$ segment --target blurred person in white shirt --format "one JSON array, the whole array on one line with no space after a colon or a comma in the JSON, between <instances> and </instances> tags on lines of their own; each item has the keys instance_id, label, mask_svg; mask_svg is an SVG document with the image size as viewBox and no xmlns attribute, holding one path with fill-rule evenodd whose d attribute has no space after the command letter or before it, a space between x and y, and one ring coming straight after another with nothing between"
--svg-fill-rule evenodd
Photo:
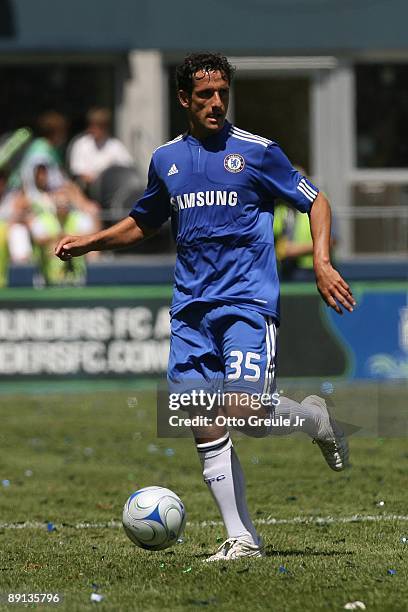
<instances>
[{"instance_id":1,"label":"blurred person in white shirt","mask_svg":"<svg viewBox=\"0 0 408 612\"><path fill-rule=\"evenodd\" d=\"M87 114L87 128L86 133L74 140L69 155L69 168L72 175L81 182L83 186L87 187L91 184L108 168L114 166L130 167L134 165L133 159L121 141L111 136L110 130L111 122L111 112L105 108L91 108Z\"/></svg>"}]
</instances>

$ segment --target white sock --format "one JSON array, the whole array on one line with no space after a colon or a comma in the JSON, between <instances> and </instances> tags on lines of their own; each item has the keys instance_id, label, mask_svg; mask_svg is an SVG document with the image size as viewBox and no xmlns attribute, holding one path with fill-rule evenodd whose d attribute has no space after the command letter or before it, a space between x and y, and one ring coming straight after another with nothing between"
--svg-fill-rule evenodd
<instances>
[{"instance_id":1,"label":"white sock","mask_svg":"<svg viewBox=\"0 0 408 612\"><path fill-rule=\"evenodd\" d=\"M270 429L270 435L286 435L295 432L302 432L307 434L313 438L319 438L322 425L322 412L320 408L313 404L302 404L283 396L279 396L280 403L273 408L271 415L274 421L278 421L280 416L284 419L289 419L291 425L285 426L272 425ZM304 419L303 423L300 419Z\"/></svg>"},{"instance_id":2,"label":"white sock","mask_svg":"<svg viewBox=\"0 0 408 612\"><path fill-rule=\"evenodd\" d=\"M245 495L245 482L242 469L228 433L220 439L204 444L196 444L203 470L204 479L213 496L221 514L229 538L236 537L243 537L252 543L258 544L259 540L254 526L250 518Z\"/></svg>"}]
</instances>

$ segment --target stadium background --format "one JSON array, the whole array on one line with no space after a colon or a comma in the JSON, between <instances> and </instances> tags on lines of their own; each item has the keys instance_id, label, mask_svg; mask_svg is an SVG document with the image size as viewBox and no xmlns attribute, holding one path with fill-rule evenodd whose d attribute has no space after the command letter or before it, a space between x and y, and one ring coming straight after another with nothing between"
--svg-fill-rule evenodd
<instances>
[{"instance_id":1,"label":"stadium background","mask_svg":"<svg viewBox=\"0 0 408 612\"><path fill-rule=\"evenodd\" d=\"M204 8L186 1L76 0L69 2L0 0L0 136L23 126L34 127L39 113L54 108L69 117L72 137L83 129L86 110L95 103L112 109L115 132L134 157L136 178L103 206L103 223L118 221L143 187L151 150L184 130L183 116L176 103L172 69L191 50L212 49L226 53L238 70L233 88L230 118L243 128L277 140L295 163L301 164L330 198L338 227L336 263L353 288L359 306L351 316L338 317L323 305L312 282L283 283L279 371L285 391L290 389L295 396L318 391L330 397L350 431L374 437L380 446L385 437L407 435L406 404L408 376L408 83L407 4L401 0L252 0L207 0ZM168 311L175 254L168 227L158 237L136 250L104 257L88 265L85 286L37 288L35 265L10 265L7 287L0 289L0 371L3 438L11 447L0 465L5 484L0 499L3 520L26 520L25 512L16 512L20 499L12 484L20 478L16 470L34 471L65 499L71 495L69 469L76 470L78 493L67 513L73 522L87 516L104 522L118 517L117 502L133 482L140 483L124 450L134 443L138 465L144 465L146 448L150 454L143 475L143 485L164 476L156 453L163 451L170 462L173 448L180 454L179 475L164 471L171 484L188 496L192 513L201 502L182 480L186 468L181 447L164 448L155 436L155 400L149 393L165 371L169 336ZM371 504L402 486L403 478L395 469L394 449L405 462L403 444L387 447L387 460L365 440L355 447L360 461L375 462L376 482L365 472L350 489L343 488L344 504L340 509L322 496L322 506L309 512L350 513L359 491L369 495ZM46 511L33 480L31 491L35 517L61 520L61 509L51 500ZM299 471L303 461L302 452L292 443L280 450L288 482L293 477L284 457L298 457ZM246 470L256 470L268 453L266 444L257 451L247 450ZM292 514L293 490L284 503L274 498L285 519ZM90 490L103 490L108 503L95 506ZM66 453L58 484L52 470ZM24 558L25 543L17 544L17 536L10 545ZM386 485L380 480L386 465L392 474ZM28 429L29 450L19 446ZM44 544L33 536L33 546L45 551ZM321 556L316 574L327 571ZM112 467L103 463L101 444L104 456L112 457ZM402 513L406 509L400 501L391 507ZM348 524L337 537L347 536ZM312 481L304 490L315 490ZM102 464L105 475L96 473Z\"/></svg>"},{"instance_id":2,"label":"stadium background","mask_svg":"<svg viewBox=\"0 0 408 612\"><path fill-rule=\"evenodd\" d=\"M322 306L311 284L283 286L283 312L290 325L282 326L280 375L405 380L408 367L408 314L406 296L408 237L408 154L407 113L408 51L401 15L407 12L403 2L386 3L368 0L357 3L319 0L259 1L251 8L241 0L224 2L214 23L209 11L202 13L181 0L178 4L103 0L61 5L45 0L39 2L1 1L0 72L3 93L0 103L0 134L7 134L23 126L34 128L37 115L52 108L68 116L71 137L83 129L86 110L97 103L113 111L114 131L131 152L136 164L131 179L122 179L117 197L105 197L104 188L99 192L105 224L120 219L143 188L151 150L184 129L183 116L176 103L172 69L187 51L208 48L226 51L237 69L229 117L240 126L278 141L293 162L301 165L331 198L339 239L336 248L337 265L354 287L361 305L353 317L336 318ZM110 286L107 291L80 289L30 291L16 289L35 285L35 265L9 266L8 289L1 290L0 335L1 342L0 377L4 379L78 376L147 376L164 373L168 331L155 329L155 317L168 305L175 250L167 226L158 237L133 252L110 255L88 265L86 286ZM67 339L61 317L74 317L74 308L107 308L108 328L93 335L87 329ZM53 344L56 351L72 341L70 366L33 358ZM119 333L114 324L121 308L128 309L127 324ZM31 313L32 321L18 330L21 309ZM386 16L393 27L382 28ZM121 292L112 288L118 285L129 287ZM330 349L330 362L321 356Z\"/></svg>"},{"instance_id":3,"label":"stadium background","mask_svg":"<svg viewBox=\"0 0 408 612\"><path fill-rule=\"evenodd\" d=\"M175 99L173 68L187 51L208 48L225 51L238 69L229 117L244 128L277 140L295 163L301 164L331 199L340 238L336 250L337 265L351 282L359 282L360 309L351 322L340 322L323 310L312 290L299 285L299 295L310 294L306 316L316 335L339 340L333 367L322 367L318 342L306 341L305 360L286 354L285 347L303 332L290 327L288 342L282 340L282 375L406 378L408 363L408 319L406 297L408 238L408 153L406 87L408 72L408 52L401 16L406 10L403 3L393 0L391 5L369 0L354 3L297 0L268 2L260 0L251 8L241 0L225 2L215 21L181 1L174 7L165 2L93 1L61 6L46 0L35 3L5 0L1 3L0 72L3 93L0 104L0 134L25 126L33 127L40 112L54 108L68 115L72 135L84 128L84 114L90 105L106 105L113 110L115 132L135 158L138 181L102 210L107 224L125 215L130 202L143 188L151 150L185 128ZM167 227L159 237L136 252L104 259L88 267L87 285L129 285L127 308L134 299L153 311L167 302L170 294L166 287L146 304L137 286L171 285L174 250ZM0 376L29 374L12 363L13 341L47 341L47 330L33 338L27 331L14 334L8 323L0 327L0 338L7 347ZM52 294L38 296L3 290L2 313L31 306L32 299L46 309L64 306ZM9 287L31 286L36 269L27 265L9 269ZM284 303L291 304L291 320L296 319L296 288L283 289ZM87 300L86 289L69 291L70 308ZM136 363L121 373L146 375L150 370ZM362 320L373 343L367 349ZM54 330L51 340L69 341ZM116 373L115 369L99 368L104 376ZM32 374L52 374L35 366ZM85 373L79 364L71 373ZM392 27L383 29L385 15ZM77 337L84 342L98 338ZM133 339L126 332L121 340Z\"/></svg>"}]
</instances>

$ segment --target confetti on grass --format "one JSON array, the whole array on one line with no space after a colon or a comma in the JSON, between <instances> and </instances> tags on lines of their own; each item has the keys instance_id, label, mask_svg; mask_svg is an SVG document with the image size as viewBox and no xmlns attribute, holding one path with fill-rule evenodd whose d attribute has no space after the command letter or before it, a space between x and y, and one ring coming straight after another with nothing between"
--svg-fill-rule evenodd
<instances>
[{"instance_id":1,"label":"confetti on grass","mask_svg":"<svg viewBox=\"0 0 408 612\"><path fill-rule=\"evenodd\" d=\"M90 597L90 601L93 602L97 602L95 603L101 602L104 598L105 597L101 594L96 593L92 593Z\"/></svg>"},{"instance_id":2,"label":"confetti on grass","mask_svg":"<svg viewBox=\"0 0 408 612\"><path fill-rule=\"evenodd\" d=\"M332 383L328 381L322 383L321 388L322 393L327 394L332 394L334 390L334 387Z\"/></svg>"}]
</instances>

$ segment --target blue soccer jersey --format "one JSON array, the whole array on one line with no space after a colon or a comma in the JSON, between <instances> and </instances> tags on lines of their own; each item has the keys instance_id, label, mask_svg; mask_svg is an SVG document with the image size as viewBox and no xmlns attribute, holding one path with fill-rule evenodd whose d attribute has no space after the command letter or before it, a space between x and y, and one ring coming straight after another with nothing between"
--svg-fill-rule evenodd
<instances>
[{"instance_id":1,"label":"blue soccer jersey","mask_svg":"<svg viewBox=\"0 0 408 612\"><path fill-rule=\"evenodd\" d=\"M177 247L174 291L171 314L175 314L193 302L210 302L241 305L279 319L279 285L274 248L273 231L274 202L276 198L284 199L303 212L309 212L312 204L318 193L317 187L295 169L276 143L242 130L225 121L224 129L201 142L187 133L160 147L153 154L149 170L148 184L144 194L133 207L129 214L148 228L159 228L170 216Z\"/></svg>"}]
</instances>

